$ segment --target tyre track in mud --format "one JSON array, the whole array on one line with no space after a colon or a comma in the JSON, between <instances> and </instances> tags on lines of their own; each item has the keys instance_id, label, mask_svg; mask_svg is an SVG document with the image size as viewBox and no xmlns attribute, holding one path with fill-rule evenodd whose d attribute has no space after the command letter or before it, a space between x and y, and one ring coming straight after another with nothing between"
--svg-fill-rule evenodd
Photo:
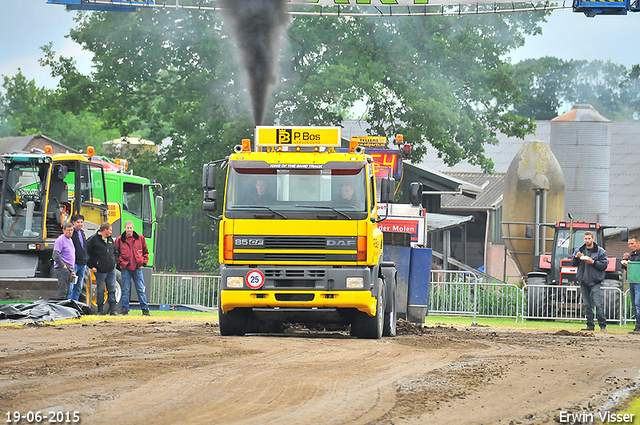
<instances>
[{"instance_id":1,"label":"tyre track in mud","mask_svg":"<svg viewBox=\"0 0 640 425\"><path fill-rule=\"evenodd\" d=\"M553 423L559 411L601 406L615 389L633 386L639 369L640 339L633 336L527 332L481 328L458 329L443 327L401 329L402 335L377 341L352 339L346 332L308 332L295 329L280 335L250 335L246 337L221 337L214 323L179 321L103 321L77 325L0 328L0 407L6 411L80 410L83 424L151 422L158 425L181 422L209 424L299 424L313 422L327 424L498 423Z\"/></svg>"}]
</instances>

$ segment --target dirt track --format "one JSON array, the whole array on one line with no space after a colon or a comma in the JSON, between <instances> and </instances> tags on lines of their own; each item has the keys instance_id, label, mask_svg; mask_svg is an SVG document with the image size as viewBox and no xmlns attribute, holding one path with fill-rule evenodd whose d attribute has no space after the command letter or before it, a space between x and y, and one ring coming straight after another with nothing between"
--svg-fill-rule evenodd
<instances>
[{"instance_id":1,"label":"dirt track","mask_svg":"<svg viewBox=\"0 0 640 425\"><path fill-rule=\"evenodd\" d=\"M81 324L0 328L0 419L5 423L7 412L50 411L79 411L82 424L179 424L511 424L557 423L561 411L577 414L608 410L615 392L633 387L640 372L640 335L526 332L485 328L426 328L421 330L405 325L398 337L379 340L357 340L342 332L309 332L300 328L281 335L251 335L244 337L220 337L216 323L156 320L147 321L100 321Z\"/></svg>"}]
</instances>

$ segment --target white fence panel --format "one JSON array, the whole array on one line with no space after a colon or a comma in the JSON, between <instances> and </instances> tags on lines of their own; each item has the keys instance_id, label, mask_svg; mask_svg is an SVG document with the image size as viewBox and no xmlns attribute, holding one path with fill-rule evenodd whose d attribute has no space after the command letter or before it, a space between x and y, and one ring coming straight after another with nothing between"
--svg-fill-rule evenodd
<instances>
[{"instance_id":1,"label":"white fence panel","mask_svg":"<svg viewBox=\"0 0 640 425\"><path fill-rule=\"evenodd\" d=\"M151 293L150 302L155 304L184 305L197 305L214 308L217 307L217 290L220 276L200 275L158 274L154 274L153 279Z\"/></svg>"}]
</instances>

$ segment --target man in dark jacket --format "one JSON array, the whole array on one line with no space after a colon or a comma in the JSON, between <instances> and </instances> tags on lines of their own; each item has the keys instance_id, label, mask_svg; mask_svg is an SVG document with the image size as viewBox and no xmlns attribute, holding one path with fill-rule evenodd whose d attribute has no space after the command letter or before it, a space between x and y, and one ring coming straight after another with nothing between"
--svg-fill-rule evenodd
<instances>
[{"instance_id":1,"label":"man in dark jacket","mask_svg":"<svg viewBox=\"0 0 640 425\"><path fill-rule=\"evenodd\" d=\"M636 322L634 330L629 333L640 334L640 282L631 282L628 275L631 300ZM636 262L640 261L640 240L636 234L628 238L628 245L631 252L623 254L623 260L630 261ZM627 269L627 263L623 261L623 267Z\"/></svg>"},{"instance_id":2,"label":"man in dark jacket","mask_svg":"<svg viewBox=\"0 0 640 425\"><path fill-rule=\"evenodd\" d=\"M84 216L80 214L73 215L71 220L73 224L74 230L71 238L75 248L75 267L76 281L69 295L69 299L72 299L78 301L80 292L81 292L84 281L86 266L87 253L86 252L86 242L87 240L83 230L84 220Z\"/></svg>"},{"instance_id":3,"label":"man in dark jacket","mask_svg":"<svg viewBox=\"0 0 640 425\"><path fill-rule=\"evenodd\" d=\"M608 261L606 251L594 242L594 234L590 231L586 231L584 235L584 242L586 243L576 250L572 258L571 264L578 267L577 280L580 284L583 304L586 312L587 327L583 330L594 331L594 319L593 308L596 307L596 313L601 332L606 332L606 318L604 314L604 306L601 283L604 279Z\"/></svg>"},{"instance_id":4,"label":"man in dark jacket","mask_svg":"<svg viewBox=\"0 0 640 425\"><path fill-rule=\"evenodd\" d=\"M102 316L103 312L105 282L108 293L109 313L112 315L117 315L115 294L116 290L116 253L114 241L111 236L112 231L112 227L107 221L100 226L99 231L88 239L86 244L88 257L87 262L87 266L95 273L97 288L97 300L98 314Z\"/></svg>"},{"instance_id":5,"label":"man in dark jacket","mask_svg":"<svg viewBox=\"0 0 640 425\"><path fill-rule=\"evenodd\" d=\"M138 298L143 315L150 316L145 290L145 285L142 270L149 262L149 253L145 238L141 235L134 231L134 223L130 220L125 223L125 233L118 237L115 241L116 250L118 257L117 269L121 270L122 282L121 314L127 315L129 310L129 304L131 279L133 279Z\"/></svg>"}]
</instances>

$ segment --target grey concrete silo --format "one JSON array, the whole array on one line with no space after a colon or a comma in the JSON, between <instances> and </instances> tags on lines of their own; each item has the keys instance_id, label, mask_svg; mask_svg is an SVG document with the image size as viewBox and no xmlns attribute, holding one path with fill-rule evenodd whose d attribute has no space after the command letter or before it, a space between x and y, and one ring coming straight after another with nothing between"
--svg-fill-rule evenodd
<instances>
[{"instance_id":1,"label":"grey concrete silo","mask_svg":"<svg viewBox=\"0 0 640 425\"><path fill-rule=\"evenodd\" d=\"M563 171L565 183L565 220L568 212L576 219L607 224L609 220L609 205L611 142L611 121L600 114L589 104L575 104L570 111L553 119L550 128L550 146Z\"/></svg>"}]
</instances>

